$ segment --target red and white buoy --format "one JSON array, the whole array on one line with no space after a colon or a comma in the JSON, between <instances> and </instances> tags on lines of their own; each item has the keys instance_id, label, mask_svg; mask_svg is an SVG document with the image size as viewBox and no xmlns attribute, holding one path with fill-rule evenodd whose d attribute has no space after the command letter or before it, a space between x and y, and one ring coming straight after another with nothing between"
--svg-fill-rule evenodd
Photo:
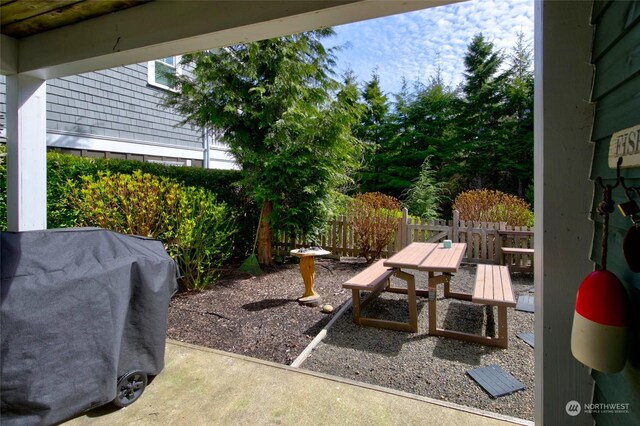
<instances>
[{"instance_id":1,"label":"red and white buoy","mask_svg":"<svg viewBox=\"0 0 640 426\"><path fill-rule=\"evenodd\" d=\"M624 369L627 357L627 295L623 285L616 275L606 270L596 270L588 275L582 282L577 293L571 340L571 348L573 356L585 365L601 372L614 373Z\"/></svg>"}]
</instances>

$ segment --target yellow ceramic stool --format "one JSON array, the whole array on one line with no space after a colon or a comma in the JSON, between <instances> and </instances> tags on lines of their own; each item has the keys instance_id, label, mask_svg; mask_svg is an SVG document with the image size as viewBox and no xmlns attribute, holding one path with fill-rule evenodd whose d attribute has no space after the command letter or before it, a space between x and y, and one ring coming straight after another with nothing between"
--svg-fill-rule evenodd
<instances>
[{"instance_id":1,"label":"yellow ceramic stool","mask_svg":"<svg viewBox=\"0 0 640 426\"><path fill-rule=\"evenodd\" d=\"M320 249L298 249L290 251L291 255L301 258L299 265L305 288L302 296L297 300L302 304L312 306L316 306L320 303L321 297L314 291L315 265L315 257L328 255L331 252Z\"/></svg>"}]
</instances>

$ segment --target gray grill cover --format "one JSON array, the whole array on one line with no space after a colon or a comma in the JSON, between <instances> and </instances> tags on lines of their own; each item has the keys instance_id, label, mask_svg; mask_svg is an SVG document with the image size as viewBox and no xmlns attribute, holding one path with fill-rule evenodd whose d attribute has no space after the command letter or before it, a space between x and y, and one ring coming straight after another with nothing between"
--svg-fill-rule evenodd
<instances>
[{"instance_id":1,"label":"gray grill cover","mask_svg":"<svg viewBox=\"0 0 640 426\"><path fill-rule=\"evenodd\" d=\"M150 375L156 375L163 369L169 300L176 289L176 266L159 241L124 235L96 228L0 233L1 297L0 311L1 337L1 388L0 421L3 425L24 424L53 424L115 399L117 378L132 370L140 370Z\"/></svg>"}]
</instances>

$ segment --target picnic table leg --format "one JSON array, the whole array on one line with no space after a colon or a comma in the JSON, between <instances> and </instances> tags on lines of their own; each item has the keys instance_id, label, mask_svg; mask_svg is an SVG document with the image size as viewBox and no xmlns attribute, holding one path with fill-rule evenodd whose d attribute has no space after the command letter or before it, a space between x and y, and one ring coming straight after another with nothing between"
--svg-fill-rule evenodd
<instances>
[{"instance_id":1,"label":"picnic table leg","mask_svg":"<svg viewBox=\"0 0 640 426\"><path fill-rule=\"evenodd\" d=\"M497 342L496 346L501 348L508 349L508 333L507 310L507 306L498 306L498 333Z\"/></svg>"},{"instance_id":2,"label":"picnic table leg","mask_svg":"<svg viewBox=\"0 0 640 426\"><path fill-rule=\"evenodd\" d=\"M360 297L360 290L356 289L352 289L352 304L353 322L357 324L360 324L360 317L361 309L360 302L361 304Z\"/></svg>"},{"instance_id":3,"label":"picnic table leg","mask_svg":"<svg viewBox=\"0 0 640 426\"><path fill-rule=\"evenodd\" d=\"M305 256L300 258L300 265L299 263L300 270L305 286L305 290L302 298L310 297L315 296L319 296L314 291L315 265L314 256Z\"/></svg>"},{"instance_id":4,"label":"picnic table leg","mask_svg":"<svg viewBox=\"0 0 640 426\"><path fill-rule=\"evenodd\" d=\"M407 282L407 291L409 314L408 327L409 325L409 331L416 333L418 329L417 312L416 287L414 275L404 272L398 269L395 274L397 276L401 279Z\"/></svg>"},{"instance_id":5,"label":"picnic table leg","mask_svg":"<svg viewBox=\"0 0 640 426\"><path fill-rule=\"evenodd\" d=\"M437 309L436 304L437 288L435 283L433 283L429 279L428 286L429 295L428 310L428 333L432 335L436 335L437 325Z\"/></svg>"}]
</instances>

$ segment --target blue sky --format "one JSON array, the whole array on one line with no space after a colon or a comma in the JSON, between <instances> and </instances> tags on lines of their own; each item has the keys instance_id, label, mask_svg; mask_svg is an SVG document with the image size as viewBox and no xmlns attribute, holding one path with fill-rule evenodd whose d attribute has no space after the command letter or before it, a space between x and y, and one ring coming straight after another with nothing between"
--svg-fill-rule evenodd
<instances>
[{"instance_id":1,"label":"blue sky","mask_svg":"<svg viewBox=\"0 0 640 426\"><path fill-rule=\"evenodd\" d=\"M341 75L348 69L353 69L360 82L370 80L373 70L377 68L383 91L387 93L398 93L403 76L411 83L416 80L426 83L440 64L445 83L455 86L462 81L464 68L463 59L467 46L475 34L480 32L498 48L508 53L515 42L517 32L523 32L527 41L533 43L533 0L473 0L465 2L361 22L334 27L337 35L330 40L330 45L348 45L337 56L337 72Z\"/></svg>"}]
</instances>

